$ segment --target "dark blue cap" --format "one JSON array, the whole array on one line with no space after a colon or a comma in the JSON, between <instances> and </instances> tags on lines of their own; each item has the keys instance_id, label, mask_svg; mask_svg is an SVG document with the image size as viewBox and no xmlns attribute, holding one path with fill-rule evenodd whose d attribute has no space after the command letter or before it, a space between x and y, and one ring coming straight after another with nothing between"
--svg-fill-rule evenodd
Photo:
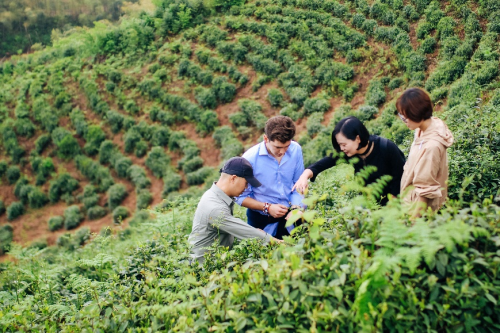
<instances>
[{"instance_id":1,"label":"dark blue cap","mask_svg":"<svg viewBox=\"0 0 500 333\"><path fill-rule=\"evenodd\" d=\"M254 187L260 187L261 183L254 177L252 165L243 157L234 157L229 159L220 170L220 172L244 178L248 181L248 183Z\"/></svg>"}]
</instances>

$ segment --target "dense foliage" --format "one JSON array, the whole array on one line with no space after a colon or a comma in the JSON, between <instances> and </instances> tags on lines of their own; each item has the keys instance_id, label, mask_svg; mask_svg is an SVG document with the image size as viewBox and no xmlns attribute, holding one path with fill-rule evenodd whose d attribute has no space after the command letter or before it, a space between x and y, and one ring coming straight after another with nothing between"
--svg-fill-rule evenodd
<instances>
[{"instance_id":1,"label":"dense foliage","mask_svg":"<svg viewBox=\"0 0 500 333\"><path fill-rule=\"evenodd\" d=\"M499 1L493 0L475 2L327 0L264 0L240 1L159 0L154 11L140 13L115 25L100 21L91 29L77 29L63 38L55 32L52 46L29 54L2 59L0 66L0 220L0 253L8 252L15 260L0 264L0 328L4 331L165 331L198 332L224 331L493 332L500 331L498 274L500 161ZM380 209L371 201L386 180L365 188L360 185L370 169L353 178L350 166L338 166L318 178L309 197L305 221L282 246L262 246L256 241L238 242L232 250L214 246L202 270L190 261L186 238L198 197L212 184L221 161L237 155L259 140L268 116L280 113L297 121L306 166L331 152L331 130L341 118L355 114L372 133L391 139L407 154L412 135L395 114L395 100L403 89L418 86L428 90L437 109L436 115L446 121L456 140L449 150L449 201L441 212L411 221L397 199ZM41 238L24 247L14 242L24 238L35 215L49 232L58 232L55 245ZM23 6L28 0L8 6L16 21L0 13L0 29L9 21L17 32L24 16L44 8ZM114 225L94 235L93 220ZM159 194L167 199L153 211L143 210L159 202ZM236 209L236 214L244 218L244 210Z\"/></svg>"}]
</instances>

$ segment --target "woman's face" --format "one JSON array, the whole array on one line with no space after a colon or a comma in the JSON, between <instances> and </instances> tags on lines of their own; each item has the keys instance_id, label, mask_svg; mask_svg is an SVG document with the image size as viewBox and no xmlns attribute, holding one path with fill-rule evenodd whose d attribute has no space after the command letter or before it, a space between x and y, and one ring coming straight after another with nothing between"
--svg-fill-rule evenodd
<instances>
[{"instance_id":1,"label":"woman's face","mask_svg":"<svg viewBox=\"0 0 500 333\"><path fill-rule=\"evenodd\" d=\"M399 118L401 119L410 130L414 130L417 128L419 128L422 123L422 121L418 122L413 121L400 113L398 113Z\"/></svg>"},{"instance_id":2,"label":"woman's face","mask_svg":"<svg viewBox=\"0 0 500 333\"><path fill-rule=\"evenodd\" d=\"M342 152L343 152L347 155L346 156L350 157L356 154L357 154L358 148L360 143L360 139L358 135L355 140L351 140L345 137L342 133L338 133L335 137L340 148Z\"/></svg>"}]
</instances>

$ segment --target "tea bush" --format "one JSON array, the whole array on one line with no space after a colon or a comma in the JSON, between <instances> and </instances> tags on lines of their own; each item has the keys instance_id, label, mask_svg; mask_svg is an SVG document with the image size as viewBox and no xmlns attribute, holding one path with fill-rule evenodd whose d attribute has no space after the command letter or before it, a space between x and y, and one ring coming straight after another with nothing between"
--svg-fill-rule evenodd
<instances>
[{"instance_id":1,"label":"tea bush","mask_svg":"<svg viewBox=\"0 0 500 333\"><path fill-rule=\"evenodd\" d=\"M322 128L321 122L322 122L324 117L323 113L319 112L315 112L310 115L307 121L306 128L307 128L307 132L309 136L313 136L321 130Z\"/></svg>"},{"instance_id":2,"label":"tea bush","mask_svg":"<svg viewBox=\"0 0 500 333\"><path fill-rule=\"evenodd\" d=\"M55 231L61 229L64 225L64 217L62 216L54 216L50 218L49 219L47 223L48 223L48 229L51 231Z\"/></svg>"},{"instance_id":3,"label":"tea bush","mask_svg":"<svg viewBox=\"0 0 500 333\"><path fill-rule=\"evenodd\" d=\"M146 189L141 189L137 194L136 208L139 210L146 209L151 203L153 199L153 197L150 191Z\"/></svg>"},{"instance_id":4,"label":"tea bush","mask_svg":"<svg viewBox=\"0 0 500 333\"><path fill-rule=\"evenodd\" d=\"M9 166L5 173L7 180L9 184L14 184L21 176L21 172L19 167L17 166Z\"/></svg>"},{"instance_id":5,"label":"tea bush","mask_svg":"<svg viewBox=\"0 0 500 333\"><path fill-rule=\"evenodd\" d=\"M62 196L67 195L71 195L73 191L79 188L79 182L67 173L62 173L56 178L50 182L49 191L49 198L52 203L58 202Z\"/></svg>"},{"instance_id":6,"label":"tea bush","mask_svg":"<svg viewBox=\"0 0 500 333\"><path fill-rule=\"evenodd\" d=\"M314 97L316 98L311 98L307 99L304 103L304 112L307 116L308 115L315 113L324 113L328 111L330 107L330 102L326 99L319 97Z\"/></svg>"},{"instance_id":7,"label":"tea bush","mask_svg":"<svg viewBox=\"0 0 500 333\"><path fill-rule=\"evenodd\" d=\"M54 143L57 147L59 153L62 158L68 159L74 157L80 153L80 148L77 141L73 136L67 129L61 127L57 127L52 133L52 139Z\"/></svg>"},{"instance_id":8,"label":"tea bush","mask_svg":"<svg viewBox=\"0 0 500 333\"><path fill-rule=\"evenodd\" d=\"M122 206L117 206L113 211L113 222L117 224L119 224L130 215L127 208Z\"/></svg>"},{"instance_id":9,"label":"tea bush","mask_svg":"<svg viewBox=\"0 0 500 333\"><path fill-rule=\"evenodd\" d=\"M17 202L13 202L8 206L6 211L7 215L7 219L8 221L12 221L18 217L24 214L25 211L24 206L22 202L16 201Z\"/></svg>"},{"instance_id":10,"label":"tea bush","mask_svg":"<svg viewBox=\"0 0 500 333\"><path fill-rule=\"evenodd\" d=\"M108 208L112 210L121 204L122 202L128 194L126 187L122 184L115 184L109 188L107 192L108 200Z\"/></svg>"},{"instance_id":11,"label":"tea bush","mask_svg":"<svg viewBox=\"0 0 500 333\"><path fill-rule=\"evenodd\" d=\"M146 188L150 186L151 182L147 176L145 170L141 167L137 165L133 165L128 168L127 173L128 177L137 189L141 189Z\"/></svg>"},{"instance_id":12,"label":"tea bush","mask_svg":"<svg viewBox=\"0 0 500 333\"><path fill-rule=\"evenodd\" d=\"M385 102L386 98L386 96L383 84L378 80L372 80L369 85L367 89L365 100L368 105L377 106L378 106Z\"/></svg>"},{"instance_id":13,"label":"tea bush","mask_svg":"<svg viewBox=\"0 0 500 333\"><path fill-rule=\"evenodd\" d=\"M145 165L152 171L155 176L159 178L163 177L168 168L170 164L170 158L166 154L164 150L160 147L153 147L146 158Z\"/></svg>"},{"instance_id":14,"label":"tea bush","mask_svg":"<svg viewBox=\"0 0 500 333\"><path fill-rule=\"evenodd\" d=\"M104 132L99 125L92 125L90 126L89 126L87 131L85 135L86 145L85 143L84 149L87 154L91 156L97 154L99 151L100 146L102 142L106 139L106 136Z\"/></svg>"},{"instance_id":15,"label":"tea bush","mask_svg":"<svg viewBox=\"0 0 500 333\"><path fill-rule=\"evenodd\" d=\"M46 194L38 187L34 187L33 190L30 191L28 195L28 200L30 208L40 208L46 205L49 201L49 200Z\"/></svg>"},{"instance_id":16,"label":"tea bush","mask_svg":"<svg viewBox=\"0 0 500 333\"><path fill-rule=\"evenodd\" d=\"M80 224L83 219L83 215L82 215L79 207L75 205L73 205L65 209L64 214L64 227L66 230L70 230L76 228Z\"/></svg>"},{"instance_id":17,"label":"tea bush","mask_svg":"<svg viewBox=\"0 0 500 333\"><path fill-rule=\"evenodd\" d=\"M13 238L13 228L10 224L7 224L0 226L0 254L4 254L10 250L10 246L12 242Z\"/></svg>"},{"instance_id":18,"label":"tea bush","mask_svg":"<svg viewBox=\"0 0 500 333\"><path fill-rule=\"evenodd\" d=\"M6 211L6 209L5 204L3 200L0 200L0 216L3 215Z\"/></svg>"},{"instance_id":19,"label":"tea bush","mask_svg":"<svg viewBox=\"0 0 500 333\"><path fill-rule=\"evenodd\" d=\"M93 206L87 209L87 219L90 220L94 220L99 219L107 215L107 210L104 208L100 206Z\"/></svg>"}]
</instances>

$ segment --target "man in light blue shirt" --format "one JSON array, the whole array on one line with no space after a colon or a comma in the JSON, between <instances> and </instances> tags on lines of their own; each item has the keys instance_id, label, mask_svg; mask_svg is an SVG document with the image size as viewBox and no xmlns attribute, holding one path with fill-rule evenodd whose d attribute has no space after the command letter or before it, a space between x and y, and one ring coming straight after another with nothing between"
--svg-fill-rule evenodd
<instances>
[{"instance_id":1,"label":"man in light blue shirt","mask_svg":"<svg viewBox=\"0 0 500 333\"><path fill-rule=\"evenodd\" d=\"M295 134L296 128L291 118L284 116L276 116L267 120L265 128L264 141L254 146L244 153L242 157L248 160L253 168L255 175L263 185L257 188L250 185L244 191L235 201L240 205L247 208L248 223L252 226L264 230L279 239L289 234L285 226L287 216L290 210L300 207L303 196L296 191L291 190L304 170L302 150L299 144L292 140Z\"/></svg>"}]
</instances>

